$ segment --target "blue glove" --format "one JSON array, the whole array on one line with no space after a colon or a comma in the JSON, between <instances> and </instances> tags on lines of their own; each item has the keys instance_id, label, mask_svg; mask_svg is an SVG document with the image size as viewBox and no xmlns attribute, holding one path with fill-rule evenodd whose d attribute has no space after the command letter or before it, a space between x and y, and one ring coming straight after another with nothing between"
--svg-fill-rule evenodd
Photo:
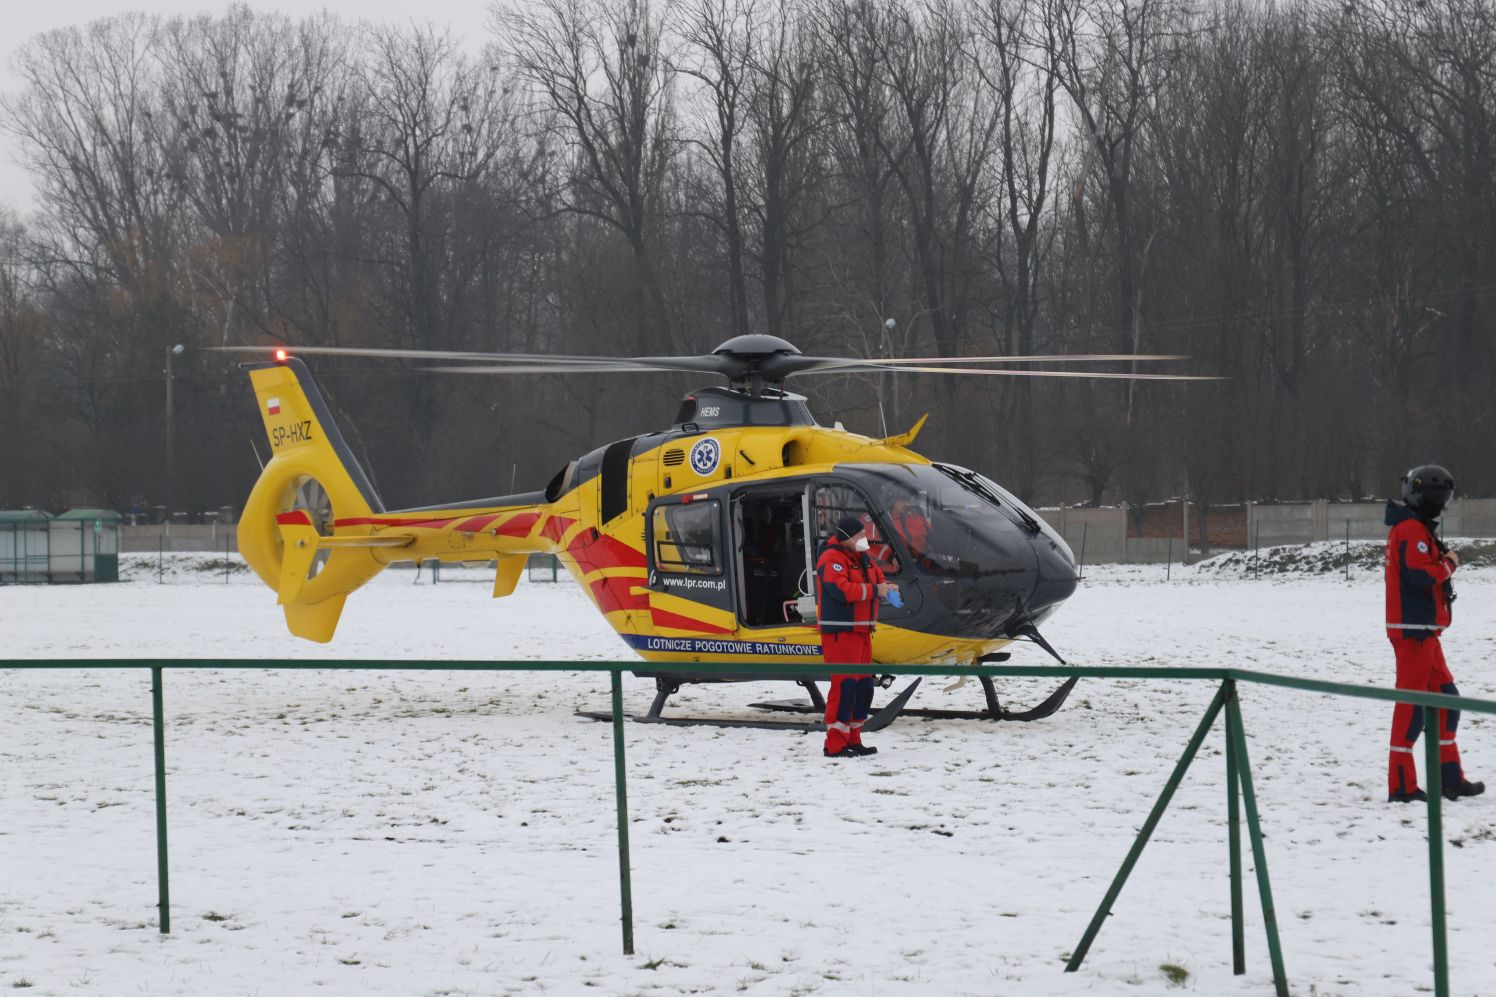
<instances>
[{"instance_id":1,"label":"blue glove","mask_svg":"<svg viewBox=\"0 0 1496 997\"><path fill-rule=\"evenodd\" d=\"M903 601L901 595L900 590L896 588L890 588L885 600L892 606L896 608L903 608Z\"/></svg>"}]
</instances>

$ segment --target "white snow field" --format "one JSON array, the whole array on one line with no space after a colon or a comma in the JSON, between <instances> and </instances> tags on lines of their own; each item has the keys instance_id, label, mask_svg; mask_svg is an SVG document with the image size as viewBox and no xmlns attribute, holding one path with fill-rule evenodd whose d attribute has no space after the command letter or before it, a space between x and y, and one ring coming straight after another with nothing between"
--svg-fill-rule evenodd
<instances>
[{"instance_id":1,"label":"white snow field","mask_svg":"<svg viewBox=\"0 0 1496 997\"><path fill-rule=\"evenodd\" d=\"M821 758L818 735L630 724L626 728L637 955L621 956L611 727L572 715L608 705L606 674L171 670L165 680L173 933L158 934L149 672L0 669L0 992L181 995L814 994L896 995L1271 994L1272 982L1248 850L1246 976L1231 975L1222 728L1213 731L1079 973L1061 971L1215 689L1210 683L1083 680L1059 714L1032 724L902 718L875 738L877 757L834 762ZM1244 685L1241 693L1289 979L1294 995L1409 995L1432 990L1424 808L1384 802L1389 705ZM120 585L0 588L0 652L5 658L190 657L623 660L627 651L573 584L525 583L511 599L492 601L486 585L433 583L391 570L350 599L335 642L317 646L287 636L272 594L240 573L229 581L181 555L158 585L155 557L130 559ZM1229 665L1390 686L1379 572L1265 575L1211 567L1095 568L1045 632L1077 664ZM1455 994L1496 994L1496 793L1445 806L1450 968ZM1464 694L1496 697L1496 568L1465 570L1446 650ZM800 690L761 683L685 690L672 704L676 712L759 717L746 704ZM1471 777L1496 777L1496 722L1466 716L1460 736ZM977 708L978 684L948 693L929 678L911 705ZM1016 706L1033 704L1053 686L1033 679L999 684ZM644 712L653 683L626 678L626 707ZM1017 646L1014 663L1047 663L1038 648Z\"/></svg>"}]
</instances>

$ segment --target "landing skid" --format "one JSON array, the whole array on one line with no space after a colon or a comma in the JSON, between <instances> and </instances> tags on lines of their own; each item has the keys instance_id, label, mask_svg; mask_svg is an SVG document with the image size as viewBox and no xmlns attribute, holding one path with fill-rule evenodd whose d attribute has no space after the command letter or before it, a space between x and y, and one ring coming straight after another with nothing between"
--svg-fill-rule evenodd
<instances>
[{"instance_id":1,"label":"landing skid","mask_svg":"<svg viewBox=\"0 0 1496 997\"><path fill-rule=\"evenodd\" d=\"M663 708L670 695L680 690L680 684L656 678L657 694L648 712L645 716L628 715L628 719L641 723L654 723L675 726L705 726L773 730L808 733L825 731L825 722L809 722L805 723L724 719L701 717L667 717L662 715ZM922 680L917 679L889 703L868 718L862 730L869 733L882 730L896 719ZM824 699L813 681L801 681L811 697L811 702L798 704L797 713L824 714L825 706ZM577 716L603 721L612 721L611 711L578 711Z\"/></svg>"},{"instance_id":2,"label":"landing skid","mask_svg":"<svg viewBox=\"0 0 1496 997\"><path fill-rule=\"evenodd\" d=\"M1077 681L1076 677L1070 678L1038 706L1026 711L1010 711L1001 705L996 693L994 682L990 677L979 676L988 708L982 711L952 710L925 708L908 708L901 711L904 716L941 719L967 719L1027 722L1045 718L1056 712L1064 703ZM754 708L774 711L804 713L816 712L816 706L798 701L773 701L749 704ZM906 699L909 689L900 697Z\"/></svg>"}]
</instances>

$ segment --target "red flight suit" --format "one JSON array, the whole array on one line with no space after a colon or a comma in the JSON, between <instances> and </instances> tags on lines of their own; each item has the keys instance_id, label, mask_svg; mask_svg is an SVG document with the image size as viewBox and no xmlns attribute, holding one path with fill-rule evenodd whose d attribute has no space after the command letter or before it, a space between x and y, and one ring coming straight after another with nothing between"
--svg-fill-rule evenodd
<instances>
[{"instance_id":1,"label":"red flight suit","mask_svg":"<svg viewBox=\"0 0 1496 997\"><path fill-rule=\"evenodd\" d=\"M827 543L816 563L817 618L821 634L823 660L828 664L869 665L872 661L872 633L876 625L879 601L877 585L884 581L884 574L868 556L837 543ZM826 752L837 753L848 745L861 745L861 731L870 710L874 683L872 674L833 674L826 702Z\"/></svg>"},{"instance_id":2,"label":"red flight suit","mask_svg":"<svg viewBox=\"0 0 1496 997\"><path fill-rule=\"evenodd\" d=\"M891 514L893 527L903 540L911 556L917 559L924 556L928 548L928 538L931 526L929 519L920 513L911 509L907 509L901 513L896 512Z\"/></svg>"},{"instance_id":3,"label":"red flight suit","mask_svg":"<svg viewBox=\"0 0 1496 997\"><path fill-rule=\"evenodd\" d=\"M1388 502L1385 520L1390 527L1386 551L1386 629L1396 657L1396 689L1459 694L1443 655L1438 634L1451 623L1452 590L1448 583L1456 567L1428 523L1405 507ZM1424 708L1397 702L1394 712L1389 748L1389 793L1411 793L1419 787L1412 749L1423 729ZM1439 711L1439 753L1444 786L1458 786L1464 781L1456 738L1459 710Z\"/></svg>"}]
</instances>

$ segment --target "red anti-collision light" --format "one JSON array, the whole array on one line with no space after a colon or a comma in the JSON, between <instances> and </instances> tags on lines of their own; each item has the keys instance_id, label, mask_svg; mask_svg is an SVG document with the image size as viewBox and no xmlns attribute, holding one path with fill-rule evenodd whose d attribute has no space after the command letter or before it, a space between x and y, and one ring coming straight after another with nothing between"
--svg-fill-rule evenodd
<instances>
[{"instance_id":1,"label":"red anti-collision light","mask_svg":"<svg viewBox=\"0 0 1496 997\"><path fill-rule=\"evenodd\" d=\"M284 349L277 349L275 352L275 358L277 362L284 363L288 358L288 352Z\"/></svg>"}]
</instances>

